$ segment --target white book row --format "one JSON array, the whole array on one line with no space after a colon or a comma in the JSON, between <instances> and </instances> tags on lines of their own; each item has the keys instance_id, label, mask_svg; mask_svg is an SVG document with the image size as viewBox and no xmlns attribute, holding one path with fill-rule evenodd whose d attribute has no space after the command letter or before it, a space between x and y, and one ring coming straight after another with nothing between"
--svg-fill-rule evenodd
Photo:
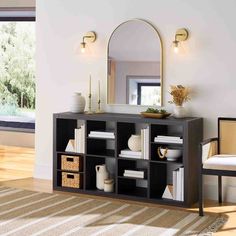
<instances>
[{"instance_id":1,"label":"white book row","mask_svg":"<svg viewBox=\"0 0 236 236\"><path fill-rule=\"evenodd\" d=\"M81 125L81 127L74 130L74 139L70 139L68 142L67 146L65 150L67 152L86 153L85 152L85 125Z\"/></svg>"},{"instance_id":2,"label":"white book row","mask_svg":"<svg viewBox=\"0 0 236 236\"><path fill-rule=\"evenodd\" d=\"M184 201L184 167L181 167L173 171L173 186L167 185L164 192L162 196L162 198L170 199L180 201Z\"/></svg>"},{"instance_id":3,"label":"white book row","mask_svg":"<svg viewBox=\"0 0 236 236\"><path fill-rule=\"evenodd\" d=\"M80 153L85 153L85 125L81 125L81 127L80 128L76 128L74 133L75 135L75 152Z\"/></svg>"},{"instance_id":4,"label":"white book row","mask_svg":"<svg viewBox=\"0 0 236 236\"><path fill-rule=\"evenodd\" d=\"M150 140L150 130L148 126L147 128L141 129L141 150L143 159L148 160L149 158L149 153L150 153L149 149L150 145L149 146Z\"/></svg>"},{"instance_id":5,"label":"white book row","mask_svg":"<svg viewBox=\"0 0 236 236\"><path fill-rule=\"evenodd\" d=\"M184 201L184 167L181 167L173 171L173 200L182 201Z\"/></svg>"}]
</instances>

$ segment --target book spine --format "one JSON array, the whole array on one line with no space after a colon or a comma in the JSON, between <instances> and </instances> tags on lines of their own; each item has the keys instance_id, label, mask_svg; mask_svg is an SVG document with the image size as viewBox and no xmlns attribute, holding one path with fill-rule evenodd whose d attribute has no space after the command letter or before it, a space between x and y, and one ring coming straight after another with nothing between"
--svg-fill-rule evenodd
<instances>
[{"instance_id":1,"label":"book spine","mask_svg":"<svg viewBox=\"0 0 236 236\"><path fill-rule=\"evenodd\" d=\"M140 156L143 154L140 152L126 151L121 151L120 155L121 154L128 155L136 156Z\"/></svg>"},{"instance_id":2,"label":"book spine","mask_svg":"<svg viewBox=\"0 0 236 236\"><path fill-rule=\"evenodd\" d=\"M128 174L124 173L123 176L126 177L131 177L143 179L145 177L142 177L138 175L132 174Z\"/></svg>"},{"instance_id":3,"label":"book spine","mask_svg":"<svg viewBox=\"0 0 236 236\"><path fill-rule=\"evenodd\" d=\"M143 159L142 156L135 156L131 155L119 154L119 157L130 158L139 159Z\"/></svg>"},{"instance_id":4,"label":"book spine","mask_svg":"<svg viewBox=\"0 0 236 236\"><path fill-rule=\"evenodd\" d=\"M174 170L173 173L173 200L177 200L177 170Z\"/></svg>"},{"instance_id":5,"label":"book spine","mask_svg":"<svg viewBox=\"0 0 236 236\"><path fill-rule=\"evenodd\" d=\"M136 174L142 176L144 175L144 171L137 171L129 170L125 170L124 173L129 174Z\"/></svg>"},{"instance_id":6,"label":"book spine","mask_svg":"<svg viewBox=\"0 0 236 236\"><path fill-rule=\"evenodd\" d=\"M145 130L141 129L141 155L144 160L144 131Z\"/></svg>"}]
</instances>

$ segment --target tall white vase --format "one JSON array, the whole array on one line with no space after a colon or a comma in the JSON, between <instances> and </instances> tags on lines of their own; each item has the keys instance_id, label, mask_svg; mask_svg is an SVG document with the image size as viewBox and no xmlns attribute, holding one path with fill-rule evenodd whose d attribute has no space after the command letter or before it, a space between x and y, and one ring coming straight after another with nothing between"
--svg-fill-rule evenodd
<instances>
[{"instance_id":1,"label":"tall white vase","mask_svg":"<svg viewBox=\"0 0 236 236\"><path fill-rule=\"evenodd\" d=\"M174 110L173 115L175 118L182 118L186 117L186 111L185 107L181 106L174 106Z\"/></svg>"},{"instance_id":2,"label":"tall white vase","mask_svg":"<svg viewBox=\"0 0 236 236\"><path fill-rule=\"evenodd\" d=\"M71 109L70 107L71 112L76 113L83 113L85 109L85 98L80 94L82 93L74 93L73 97L72 98Z\"/></svg>"}]
</instances>

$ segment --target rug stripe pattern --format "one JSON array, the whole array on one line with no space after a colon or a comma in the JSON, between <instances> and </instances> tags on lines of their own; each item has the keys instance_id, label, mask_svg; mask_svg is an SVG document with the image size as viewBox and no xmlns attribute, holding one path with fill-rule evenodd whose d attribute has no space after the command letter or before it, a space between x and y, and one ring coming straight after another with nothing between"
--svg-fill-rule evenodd
<instances>
[{"instance_id":1,"label":"rug stripe pattern","mask_svg":"<svg viewBox=\"0 0 236 236\"><path fill-rule=\"evenodd\" d=\"M217 215L208 215L200 218L197 213L193 213L181 210L174 210L157 207L149 207L141 205L131 204L109 200L92 199L81 196L74 196L63 194L56 194L42 193L11 188L0 186L0 236L20 236L24 235L39 236L48 235L52 236L56 235L65 236L81 235L86 236L132 236L146 235L150 236L163 235L167 236L178 235L196 235L202 232L215 231L224 224L225 219Z\"/></svg>"}]
</instances>

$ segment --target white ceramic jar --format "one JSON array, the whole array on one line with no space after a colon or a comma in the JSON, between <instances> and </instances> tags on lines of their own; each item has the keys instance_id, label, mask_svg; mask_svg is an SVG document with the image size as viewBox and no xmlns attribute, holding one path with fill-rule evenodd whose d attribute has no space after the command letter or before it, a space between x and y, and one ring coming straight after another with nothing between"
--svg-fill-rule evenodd
<instances>
[{"instance_id":1,"label":"white ceramic jar","mask_svg":"<svg viewBox=\"0 0 236 236\"><path fill-rule=\"evenodd\" d=\"M128 146L131 151L141 151L141 135L131 135L131 136L128 141Z\"/></svg>"},{"instance_id":2,"label":"white ceramic jar","mask_svg":"<svg viewBox=\"0 0 236 236\"><path fill-rule=\"evenodd\" d=\"M83 113L85 109L85 98L80 94L82 93L74 93L73 98L72 96L71 110L70 108L71 112L76 113Z\"/></svg>"},{"instance_id":3,"label":"white ceramic jar","mask_svg":"<svg viewBox=\"0 0 236 236\"><path fill-rule=\"evenodd\" d=\"M114 180L112 179L105 179L104 182L104 192L114 192Z\"/></svg>"}]
</instances>

